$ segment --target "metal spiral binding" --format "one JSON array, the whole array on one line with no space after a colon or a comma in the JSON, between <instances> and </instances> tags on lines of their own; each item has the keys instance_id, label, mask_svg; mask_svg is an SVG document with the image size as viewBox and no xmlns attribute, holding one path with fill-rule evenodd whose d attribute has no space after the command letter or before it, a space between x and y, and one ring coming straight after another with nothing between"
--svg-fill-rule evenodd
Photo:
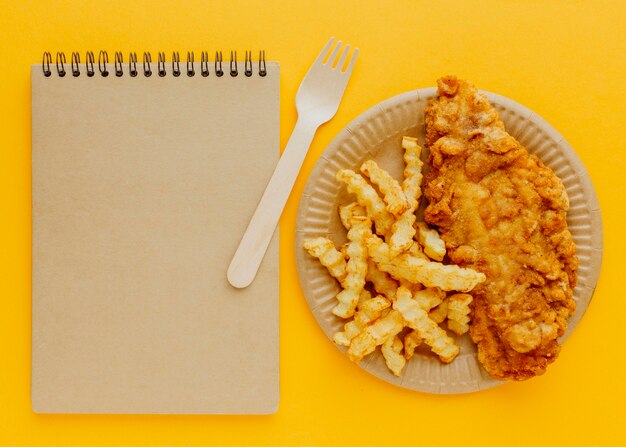
<instances>
[{"instance_id":1,"label":"metal spiral binding","mask_svg":"<svg viewBox=\"0 0 626 447\"><path fill-rule=\"evenodd\" d=\"M220 77L223 76L222 61L223 61L222 57L222 53L221 51L217 52L216 50L215 62L215 66L216 76ZM219 67L218 69L218 65L219 63Z\"/></svg>"},{"instance_id":2,"label":"metal spiral binding","mask_svg":"<svg viewBox=\"0 0 626 447\"><path fill-rule=\"evenodd\" d=\"M203 51L201 55L201 75L206 78L209 74L208 61L208 52L204 51ZM217 58L217 54L216 52L216 56Z\"/></svg>"},{"instance_id":3,"label":"metal spiral binding","mask_svg":"<svg viewBox=\"0 0 626 447\"><path fill-rule=\"evenodd\" d=\"M165 65L165 53L159 51L158 56L157 69L158 75L163 78L166 74Z\"/></svg>"},{"instance_id":4,"label":"metal spiral binding","mask_svg":"<svg viewBox=\"0 0 626 447\"><path fill-rule=\"evenodd\" d=\"M265 55L265 50L261 50L259 53L259 75L262 77L266 76L267 72L266 66Z\"/></svg>"},{"instance_id":5,"label":"metal spiral binding","mask_svg":"<svg viewBox=\"0 0 626 447\"><path fill-rule=\"evenodd\" d=\"M252 52L250 51L246 51L245 54L245 62L244 73L246 77L248 77L252 76Z\"/></svg>"},{"instance_id":6,"label":"metal spiral binding","mask_svg":"<svg viewBox=\"0 0 626 447\"><path fill-rule=\"evenodd\" d=\"M102 77L107 77L109 73L107 67L108 61L109 63L108 53L105 51L101 51L99 52L98 63L98 68L100 72Z\"/></svg>"},{"instance_id":7,"label":"metal spiral binding","mask_svg":"<svg viewBox=\"0 0 626 447\"><path fill-rule=\"evenodd\" d=\"M56 55L56 62L55 60L56 67L59 77L63 77L67 74L66 73L64 66L66 62L66 58L64 53L62 52L57 52Z\"/></svg>"},{"instance_id":8,"label":"metal spiral binding","mask_svg":"<svg viewBox=\"0 0 626 447\"><path fill-rule=\"evenodd\" d=\"M80 76L80 54L77 52L72 52L71 61L72 76L76 77Z\"/></svg>"},{"instance_id":9,"label":"metal spiral binding","mask_svg":"<svg viewBox=\"0 0 626 447\"><path fill-rule=\"evenodd\" d=\"M94 54L91 50L86 53L86 68L87 76L89 77L93 77L95 73L94 68L94 64L95 60L94 58Z\"/></svg>"},{"instance_id":10,"label":"metal spiral binding","mask_svg":"<svg viewBox=\"0 0 626 447\"><path fill-rule=\"evenodd\" d=\"M194 62L194 53L193 51L189 52L188 50L187 55L187 74L190 78L191 77L195 75Z\"/></svg>"},{"instance_id":11,"label":"metal spiral binding","mask_svg":"<svg viewBox=\"0 0 626 447\"><path fill-rule=\"evenodd\" d=\"M114 62L115 68L115 73L116 77L120 77L123 76L123 54L120 52L115 52Z\"/></svg>"},{"instance_id":12,"label":"metal spiral binding","mask_svg":"<svg viewBox=\"0 0 626 447\"><path fill-rule=\"evenodd\" d=\"M137 56L135 52L133 52L129 54L129 73L131 77L136 77L138 73L137 70Z\"/></svg>"},{"instance_id":13,"label":"metal spiral binding","mask_svg":"<svg viewBox=\"0 0 626 447\"><path fill-rule=\"evenodd\" d=\"M152 60L151 59L151 54L148 52L144 52L143 55L143 65L144 75L149 78L152 74L151 67L150 65Z\"/></svg>"},{"instance_id":14,"label":"metal spiral binding","mask_svg":"<svg viewBox=\"0 0 626 447\"><path fill-rule=\"evenodd\" d=\"M107 51L99 51L98 58L98 71L102 77L107 77L109 73L109 57ZM67 74L66 67L67 63L65 52L57 52L54 61L58 76L63 77ZM89 77L95 76L95 57L93 51L86 51L85 56L85 74ZM116 51L114 58L114 72L116 77L122 77L124 73L124 58L122 52ZM72 76L78 78L81 74L80 66L81 60L79 52L72 52L70 64ZM45 77L51 77L53 72L51 67L53 62L51 52L43 52L42 70ZM216 77L224 76L223 63L223 56L221 51L215 51L214 70ZM239 69L236 51L230 51L229 70L230 77L238 77ZM129 53L128 74L132 77L137 77L139 73L137 69L138 58L135 52ZM143 75L149 78L152 74L152 57L150 52L143 52ZM187 51L186 72L188 77L195 77L195 56L193 51ZM244 75L250 78L253 74L253 68L252 51L246 50L244 62ZM159 52L157 60L157 73L161 78L167 75L165 52ZM172 68L171 74L175 77L181 76L179 52L173 51L171 60ZM200 67L202 77L209 77L209 57L207 51L202 51ZM267 75L265 56L265 51L261 49L259 53L258 68L258 75L262 77Z\"/></svg>"},{"instance_id":15,"label":"metal spiral binding","mask_svg":"<svg viewBox=\"0 0 626 447\"><path fill-rule=\"evenodd\" d=\"M172 55L172 70L173 76L177 77L180 76L180 57L178 52L173 52Z\"/></svg>"},{"instance_id":16,"label":"metal spiral binding","mask_svg":"<svg viewBox=\"0 0 626 447\"><path fill-rule=\"evenodd\" d=\"M235 78L238 74L237 58L237 54L235 50L234 52L234 56L233 57L233 52L231 49L230 56L230 75Z\"/></svg>"},{"instance_id":17,"label":"metal spiral binding","mask_svg":"<svg viewBox=\"0 0 626 447\"><path fill-rule=\"evenodd\" d=\"M50 52L44 52L43 54L42 65L43 73L45 77L50 77L52 73L50 69L50 65L52 61L51 54Z\"/></svg>"}]
</instances>

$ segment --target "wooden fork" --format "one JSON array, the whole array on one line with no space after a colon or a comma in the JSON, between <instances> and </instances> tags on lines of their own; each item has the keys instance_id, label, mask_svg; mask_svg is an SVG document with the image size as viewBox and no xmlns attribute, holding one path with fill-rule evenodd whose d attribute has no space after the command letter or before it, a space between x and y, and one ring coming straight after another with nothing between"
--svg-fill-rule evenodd
<instances>
[{"instance_id":1,"label":"wooden fork","mask_svg":"<svg viewBox=\"0 0 626 447\"><path fill-rule=\"evenodd\" d=\"M353 53L345 71L343 69L350 48L348 44L339 57L335 68L334 63L337 59L342 42L338 41L329 57L327 57L335 38L331 38L320 53L308 71L299 88L296 97L296 105L298 117L295 127L275 170L254 213L228 269L227 278L231 285L238 288L247 287L255 277L301 167L312 140L319 126L328 121L335 115L354 67L359 52L358 47Z\"/></svg>"}]
</instances>

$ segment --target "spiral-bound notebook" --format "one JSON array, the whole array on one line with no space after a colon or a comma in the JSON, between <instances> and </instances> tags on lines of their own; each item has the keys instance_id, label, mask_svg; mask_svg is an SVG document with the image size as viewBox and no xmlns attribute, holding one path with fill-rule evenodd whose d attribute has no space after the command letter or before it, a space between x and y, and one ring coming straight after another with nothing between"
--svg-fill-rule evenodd
<instances>
[{"instance_id":1,"label":"spiral-bound notebook","mask_svg":"<svg viewBox=\"0 0 626 447\"><path fill-rule=\"evenodd\" d=\"M194 61L190 52L185 60L146 55L125 60L119 53L110 59L104 52L81 61L79 55L45 57L42 65L32 66L32 407L38 413L271 413L277 410L279 393L278 332L278 238L276 233L255 282L245 290L230 287L225 272L279 157L279 64L253 58L210 61L205 52Z\"/></svg>"}]
</instances>

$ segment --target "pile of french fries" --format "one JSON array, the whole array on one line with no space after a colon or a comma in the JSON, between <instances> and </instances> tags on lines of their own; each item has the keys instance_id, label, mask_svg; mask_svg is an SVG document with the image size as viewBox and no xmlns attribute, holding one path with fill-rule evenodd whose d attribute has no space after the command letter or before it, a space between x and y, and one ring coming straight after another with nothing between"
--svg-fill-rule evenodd
<instances>
[{"instance_id":1,"label":"pile of french fries","mask_svg":"<svg viewBox=\"0 0 626 447\"><path fill-rule=\"evenodd\" d=\"M340 220L347 231L348 243L337 248L332 241L322 236L304 241L304 248L321 263L343 288L336 296L337 303L331 312L346 321L342 331L336 333L333 338L336 343L347 347L348 358L357 363L381 345L381 352L390 371L399 377L408 359L412 358L417 347L424 344L445 363L452 362L459 352L459 347L442 326L445 322L450 331L459 335L466 333L469 329L471 296L468 292L485 280L484 273L441 263L446 253L445 244L435 229L430 228L423 222L416 222L416 213L421 196L422 170L421 149L415 138L403 137L402 144L405 164L404 177L401 184L372 160L365 161L360 168L361 174L348 169L339 170L336 177L355 197L356 201L339 207Z\"/></svg>"}]
</instances>

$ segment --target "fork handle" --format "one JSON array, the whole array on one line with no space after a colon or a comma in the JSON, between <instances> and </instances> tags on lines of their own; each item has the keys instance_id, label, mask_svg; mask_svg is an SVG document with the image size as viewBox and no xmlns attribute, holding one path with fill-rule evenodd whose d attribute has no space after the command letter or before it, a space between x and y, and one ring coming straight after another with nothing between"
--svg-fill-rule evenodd
<instances>
[{"instance_id":1,"label":"fork handle","mask_svg":"<svg viewBox=\"0 0 626 447\"><path fill-rule=\"evenodd\" d=\"M227 278L231 285L237 288L245 288L253 281L273 235L287 200L292 189L312 140L319 125L298 118L294 129L273 174L253 215L227 271Z\"/></svg>"}]
</instances>

